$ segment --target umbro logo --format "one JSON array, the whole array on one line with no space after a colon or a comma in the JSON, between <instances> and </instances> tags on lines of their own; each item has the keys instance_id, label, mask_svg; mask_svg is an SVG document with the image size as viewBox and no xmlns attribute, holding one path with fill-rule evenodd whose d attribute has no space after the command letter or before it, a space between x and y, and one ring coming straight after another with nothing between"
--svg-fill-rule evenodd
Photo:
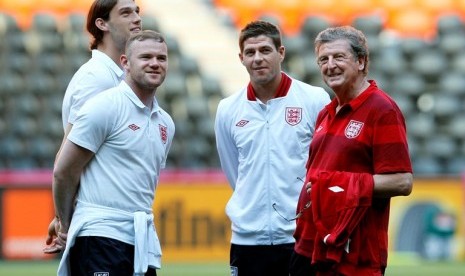
<instances>
[{"instance_id":1,"label":"umbro logo","mask_svg":"<svg viewBox=\"0 0 465 276\"><path fill-rule=\"evenodd\" d=\"M135 131L139 129L140 129L140 127L134 124L132 124L128 126L131 130ZM98 276L100 276L99 274Z\"/></svg>"},{"instance_id":2,"label":"umbro logo","mask_svg":"<svg viewBox=\"0 0 465 276\"><path fill-rule=\"evenodd\" d=\"M239 121L236 125L236 126L241 127L245 126L249 121L247 120L243 120Z\"/></svg>"},{"instance_id":3,"label":"umbro logo","mask_svg":"<svg viewBox=\"0 0 465 276\"><path fill-rule=\"evenodd\" d=\"M332 186L328 188L330 190L335 193L343 192L344 190L342 187L338 186Z\"/></svg>"},{"instance_id":4,"label":"umbro logo","mask_svg":"<svg viewBox=\"0 0 465 276\"><path fill-rule=\"evenodd\" d=\"M110 276L110 273L108 272L94 272L94 276Z\"/></svg>"}]
</instances>

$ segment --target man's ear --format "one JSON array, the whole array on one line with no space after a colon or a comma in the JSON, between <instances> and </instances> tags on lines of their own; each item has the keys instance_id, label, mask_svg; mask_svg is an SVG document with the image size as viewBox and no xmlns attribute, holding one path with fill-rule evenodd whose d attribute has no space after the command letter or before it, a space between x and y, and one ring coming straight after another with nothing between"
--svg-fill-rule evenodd
<instances>
[{"instance_id":1,"label":"man's ear","mask_svg":"<svg viewBox=\"0 0 465 276\"><path fill-rule=\"evenodd\" d=\"M280 54L280 58L281 62L283 61L285 57L285 51L286 53L285 48L284 46L280 46L278 49L278 53Z\"/></svg>"},{"instance_id":2,"label":"man's ear","mask_svg":"<svg viewBox=\"0 0 465 276\"><path fill-rule=\"evenodd\" d=\"M359 70L362 71L365 69L366 63L366 59L363 58L359 58Z\"/></svg>"},{"instance_id":3,"label":"man's ear","mask_svg":"<svg viewBox=\"0 0 465 276\"><path fill-rule=\"evenodd\" d=\"M120 63L122 67L125 71L128 71L129 69L129 60L127 56L123 54L124 55L121 55L120 59Z\"/></svg>"},{"instance_id":4,"label":"man's ear","mask_svg":"<svg viewBox=\"0 0 465 276\"><path fill-rule=\"evenodd\" d=\"M108 31L108 29L107 22L101 18L97 18L95 21L95 25L98 26L96 27L103 31Z\"/></svg>"}]
</instances>

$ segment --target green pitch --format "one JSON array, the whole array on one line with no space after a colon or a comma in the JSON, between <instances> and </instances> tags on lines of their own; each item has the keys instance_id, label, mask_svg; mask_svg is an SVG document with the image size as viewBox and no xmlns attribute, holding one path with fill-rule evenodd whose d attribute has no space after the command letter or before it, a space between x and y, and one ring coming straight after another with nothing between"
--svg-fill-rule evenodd
<instances>
[{"instance_id":1,"label":"green pitch","mask_svg":"<svg viewBox=\"0 0 465 276\"><path fill-rule=\"evenodd\" d=\"M220 276L224 275L225 276L229 275L229 267L227 263L212 263L204 264L198 263L194 264L190 263L167 263L163 265L163 269L157 271L157 276ZM51 276L56 275L56 271L58 266L58 261L0 261L0 275L5 276Z\"/></svg>"},{"instance_id":2,"label":"green pitch","mask_svg":"<svg viewBox=\"0 0 465 276\"><path fill-rule=\"evenodd\" d=\"M465 275L465 263L452 262L450 263L437 263L419 262L414 264L390 265L386 272L386 276L415 276L419 275L426 276L461 276ZM202 264L182 263L166 263L162 270L157 271L158 276L229 276L229 269L227 263L206 263ZM0 275L17 276L49 276L56 275L56 269L59 264L55 261L46 261L14 262L0 261Z\"/></svg>"}]
</instances>

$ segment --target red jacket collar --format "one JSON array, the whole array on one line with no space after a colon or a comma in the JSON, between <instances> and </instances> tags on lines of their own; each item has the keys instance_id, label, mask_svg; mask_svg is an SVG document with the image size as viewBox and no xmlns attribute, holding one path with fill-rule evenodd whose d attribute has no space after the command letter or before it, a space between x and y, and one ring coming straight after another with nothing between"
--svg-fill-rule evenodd
<instances>
[{"instance_id":1,"label":"red jacket collar","mask_svg":"<svg viewBox=\"0 0 465 276\"><path fill-rule=\"evenodd\" d=\"M286 96L288 92L292 82L292 79L284 73L282 72L281 74L282 78L275 95L274 98L277 98ZM248 86L247 87L247 99L251 101L255 101L257 100L256 95L251 83L249 82Z\"/></svg>"}]
</instances>

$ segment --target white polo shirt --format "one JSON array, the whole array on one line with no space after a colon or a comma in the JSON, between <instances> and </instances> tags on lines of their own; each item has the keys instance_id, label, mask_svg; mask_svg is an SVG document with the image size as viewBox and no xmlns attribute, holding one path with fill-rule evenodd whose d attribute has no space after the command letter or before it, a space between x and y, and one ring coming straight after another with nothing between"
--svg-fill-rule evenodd
<instances>
[{"instance_id":1,"label":"white polo shirt","mask_svg":"<svg viewBox=\"0 0 465 276\"><path fill-rule=\"evenodd\" d=\"M84 104L68 137L70 141L95 153L93 157L81 175L79 192L77 197L78 201L100 206L118 209L129 212L143 211L148 214L152 213L152 207L161 168L164 168L168 152L172 142L175 130L173 121L169 114L160 108L155 99L152 111L144 105L124 81L119 86L105 91L97 95ZM133 244L133 239L125 233L134 233L131 225L109 225L97 222L84 227L78 235L95 235L118 239Z\"/></svg>"},{"instance_id":2,"label":"white polo shirt","mask_svg":"<svg viewBox=\"0 0 465 276\"><path fill-rule=\"evenodd\" d=\"M62 108L62 119L63 129L65 129L68 123L74 124L79 110L87 100L99 93L107 89L115 87L124 79L124 72L109 56L98 50L92 50L92 55L91 59L81 66L72 78L66 90L63 101Z\"/></svg>"},{"instance_id":3,"label":"white polo shirt","mask_svg":"<svg viewBox=\"0 0 465 276\"><path fill-rule=\"evenodd\" d=\"M283 79L290 83L289 89L278 91L281 96L273 98L265 104L257 99L251 99L251 86L244 88L240 91L220 101L217 110L215 125L216 142L222 168L230 184L234 191L226 207L226 212L232 223L232 243L242 245L264 245L294 243L293 235L295 223L284 220L272 207L274 203L280 214L288 218L295 217L297 202L303 183L298 177L305 179L305 165L308 158L309 146L315 130L314 128L318 113L330 100L324 89L306 84L283 74Z\"/></svg>"}]
</instances>

